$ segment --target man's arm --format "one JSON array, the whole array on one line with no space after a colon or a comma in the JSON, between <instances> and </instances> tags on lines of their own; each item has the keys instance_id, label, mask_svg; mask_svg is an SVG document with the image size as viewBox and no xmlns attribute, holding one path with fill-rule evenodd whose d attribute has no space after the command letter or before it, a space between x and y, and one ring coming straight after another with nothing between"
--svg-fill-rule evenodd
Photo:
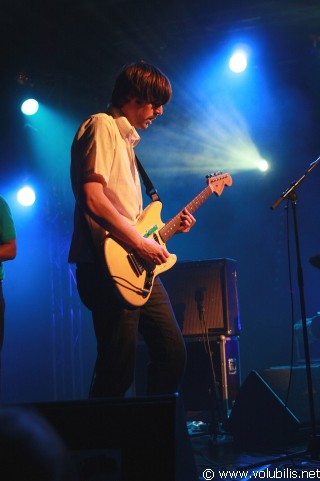
<instances>
[{"instance_id":1,"label":"man's arm","mask_svg":"<svg viewBox=\"0 0 320 481\"><path fill-rule=\"evenodd\" d=\"M105 195L103 191L103 185L97 182L88 182L83 185L81 194L80 203L87 213L91 216L105 229L114 237L132 247L137 253L141 257L151 264L161 264L165 262L169 256L168 251L151 238L145 238L119 214L113 205Z\"/></svg>"},{"instance_id":2,"label":"man's arm","mask_svg":"<svg viewBox=\"0 0 320 481\"><path fill-rule=\"evenodd\" d=\"M17 249L16 246L16 240L14 239L6 242L0 245L0 262L1 262L14 259L16 256Z\"/></svg>"}]
</instances>

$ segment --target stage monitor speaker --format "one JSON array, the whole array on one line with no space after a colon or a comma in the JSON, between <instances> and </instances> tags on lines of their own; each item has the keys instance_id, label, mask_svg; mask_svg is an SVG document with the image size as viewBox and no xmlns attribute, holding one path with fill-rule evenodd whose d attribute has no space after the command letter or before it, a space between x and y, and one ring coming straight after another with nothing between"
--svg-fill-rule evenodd
<instances>
[{"instance_id":1,"label":"stage monitor speaker","mask_svg":"<svg viewBox=\"0 0 320 481\"><path fill-rule=\"evenodd\" d=\"M63 440L71 452L96 452L106 450L113 458L113 463L108 464L113 468L108 472L104 472L104 480L132 481L134 479L141 481L150 481L150 479L158 481L194 481L198 479L181 400L177 393L170 396L154 396L142 398L112 398L98 400L39 403L22 406L35 409L48 420Z\"/></svg>"},{"instance_id":2,"label":"stage monitor speaker","mask_svg":"<svg viewBox=\"0 0 320 481\"><path fill-rule=\"evenodd\" d=\"M236 261L231 259L215 259L211 260L179 262L171 269L160 276L167 290L177 319L184 335L201 335L204 330L213 335L223 335L230 336L239 335L241 329L238 298ZM203 308L205 327L201 325L199 309Z\"/></svg>"},{"instance_id":3,"label":"stage monitor speaker","mask_svg":"<svg viewBox=\"0 0 320 481\"><path fill-rule=\"evenodd\" d=\"M252 371L241 386L230 416L228 426L234 437L235 444L245 449L249 448L290 445L303 440L310 434L310 418L308 414L308 395L305 374L305 368L293 368L291 375L291 385L288 397L287 395L288 383L290 375L290 367L268 369L260 373ZM320 400L319 396L320 372L319 366L312 368L315 385L315 404L319 422L319 416Z\"/></svg>"},{"instance_id":4,"label":"stage monitor speaker","mask_svg":"<svg viewBox=\"0 0 320 481\"><path fill-rule=\"evenodd\" d=\"M261 372L263 378L278 395L281 399L296 416L298 418L302 428L306 428L311 426L311 418L309 404L309 399L306 370L305 365L301 365L293 366L291 370L289 366L280 366L272 367ZM311 372L313 388L313 399L315 410L316 423L320 424L320 363L313 363L311 366Z\"/></svg>"}]
</instances>

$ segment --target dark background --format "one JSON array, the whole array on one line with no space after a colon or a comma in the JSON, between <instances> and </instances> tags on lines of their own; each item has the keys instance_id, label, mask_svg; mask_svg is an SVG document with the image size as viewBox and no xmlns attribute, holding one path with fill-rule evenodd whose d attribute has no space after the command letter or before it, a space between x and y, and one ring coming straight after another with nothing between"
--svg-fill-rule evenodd
<instances>
[{"instance_id":1,"label":"dark background","mask_svg":"<svg viewBox=\"0 0 320 481\"><path fill-rule=\"evenodd\" d=\"M89 313L80 305L75 287L73 267L66 264L72 228L73 201L69 183L69 155L71 142L79 123L92 113L105 110L116 74L124 63L140 59L154 63L166 73L172 82L174 95L163 116L144 132L137 153L160 193L163 203L162 219L166 220L174 215L205 186L205 175L220 170L231 173L234 184L219 196L210 198L197 214L197 224L189 234L172 239L167 248L181 260L232 259L237 260L239 297L242 331L240 339L242 378L251 370L289 364L296 339L292 340L292 322L301 319L291 203L283 202L274 211L269 208L290 184L300 178L320 153L319 119L320 95L320 1L248 1L134 0L30 2L11 0L2 2L0 22L2 111L0 128L1 192L12 208L18 234L18 255L15 261L6 264L5 292L7 301L6 334L3 356L2 400L13 402L82 398L87 396L95 355L95 344ZM320 170L317 166L297 189L297 209L307 317L314 316L319 309L320 271L309 263L309 258L320 252L319 203ZM249 67L243 75L231 75L226 65L233 45L244 42L250 49ZM15 193L24 182L36 188L37 201L33 209L22 209L16 202ZM31 93L41 101L38 117L26 118L20 113L20 100ZM270 169L264 174L255 168L259 155L269 161ZM288 258L291 262L292 286L289 279Z\"/></svg>"}]
</instances>

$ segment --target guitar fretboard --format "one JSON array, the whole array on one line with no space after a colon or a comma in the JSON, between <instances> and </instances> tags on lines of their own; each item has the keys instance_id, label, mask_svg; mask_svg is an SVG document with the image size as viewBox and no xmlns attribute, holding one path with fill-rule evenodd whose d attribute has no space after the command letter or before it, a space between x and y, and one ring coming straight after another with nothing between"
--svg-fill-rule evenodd
<instances>
[{"instance_id":1,"label":"guitar fretboard","mask_svg":"<svg viewBox=\"0 0 320 481\"><path fill-rule=\"evenodd\" d=\"M159 233L163 241L166 242L176 233L180 226L180 222L181 222L180 218L182 210L178 214L171 219L160 229ZM188 204L185 207L191 214L195 212L209 197L213 192L210 186L207 186Z\"/></svg>"}]
</instances>

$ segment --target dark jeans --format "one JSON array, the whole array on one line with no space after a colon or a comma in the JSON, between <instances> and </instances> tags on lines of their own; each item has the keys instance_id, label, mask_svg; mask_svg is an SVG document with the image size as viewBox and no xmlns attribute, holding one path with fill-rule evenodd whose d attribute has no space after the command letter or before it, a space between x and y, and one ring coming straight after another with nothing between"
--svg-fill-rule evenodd
<instances>
[{"instance_id":1,"label":"dark jeans","mask_svg":"<svg viewBox=\"0 0 320 481\"><path fill-rule=\"evenodd\" d=\"M150 362L148 366L147 394L169 394L178 391L185 367L186 359L186 351L183 336L174 315L169 298L159 278L155 279L154 286L150 297L145 305L139 308L131 309L125 308L119 301L111 285L107 281L106 277L97 266L83 264L77 267L77 284L80 297L83 303L91 310L97 342L97 358L95 368L95 374L90 395L92 397L123 396L132 384L134 379L137 344L139 332L143 336L149 352Z\"/></svg>"}]
</instances>

